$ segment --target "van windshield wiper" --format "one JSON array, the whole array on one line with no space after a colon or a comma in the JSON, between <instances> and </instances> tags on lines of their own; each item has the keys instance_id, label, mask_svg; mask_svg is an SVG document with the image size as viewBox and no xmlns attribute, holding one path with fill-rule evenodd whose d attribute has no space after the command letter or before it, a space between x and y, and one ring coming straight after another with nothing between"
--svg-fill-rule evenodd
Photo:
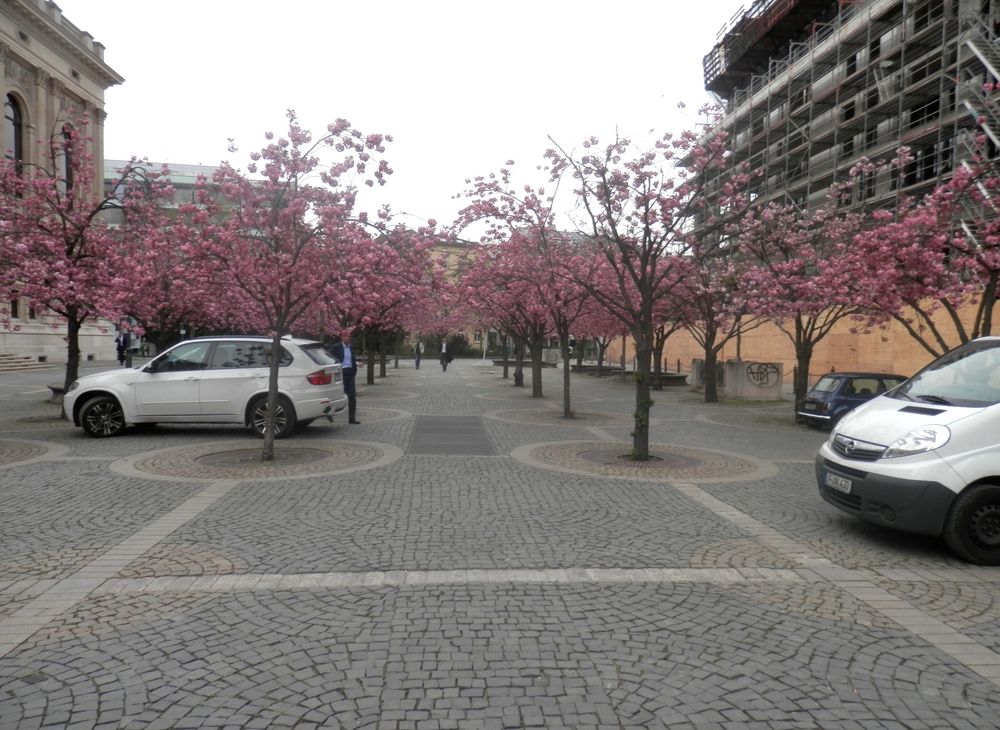
<instances>
[{"instance_id":1,"label":"van windshield wiper","mask_svg":"<svg viewBox=\"0 0 1000 730\"><path fill-rule=\"evenodd\" d=\"M937 404L944 405L954 405L953 403L946 399L940 396L934 395L922 394L917 396L918 399Z\"/></svg>"}]
</instances>

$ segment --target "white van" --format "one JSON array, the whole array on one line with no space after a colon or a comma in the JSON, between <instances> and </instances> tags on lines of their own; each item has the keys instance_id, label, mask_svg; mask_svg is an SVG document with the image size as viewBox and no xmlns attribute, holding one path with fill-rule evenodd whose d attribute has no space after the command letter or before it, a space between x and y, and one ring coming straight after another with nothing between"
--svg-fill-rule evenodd
<instances>
[{"instance_id":1,"label":"white van","mask_svg":"<svg viewBox=\"0 0 1000 730\"><path fill-rule=\"evenodd\" d=\"M870 522L906 531L942 537L954 553L966 561L986 565L1000 565L1000 337L984 337L960 346L924 368L911 379L850 412L836 427L816 457L816 471L821 497L830 504Z\"/></svg>"}]
</instances>

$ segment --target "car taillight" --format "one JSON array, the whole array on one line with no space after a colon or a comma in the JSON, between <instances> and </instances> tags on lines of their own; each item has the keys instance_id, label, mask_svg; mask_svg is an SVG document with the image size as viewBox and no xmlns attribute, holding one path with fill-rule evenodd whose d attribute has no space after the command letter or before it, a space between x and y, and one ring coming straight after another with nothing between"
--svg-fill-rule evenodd
<instances>
[{"instance_id":1,"label":"car taillight","mask_svg":"<svg viewBox=\"0 0 1000 730\"><path fill-rule=\"evenodd\" d=\"M310 374L307 377L308 382L314 385L327 385L333 382L333 376L328 370L321 370Z\"/></svg>"}]
</instances>

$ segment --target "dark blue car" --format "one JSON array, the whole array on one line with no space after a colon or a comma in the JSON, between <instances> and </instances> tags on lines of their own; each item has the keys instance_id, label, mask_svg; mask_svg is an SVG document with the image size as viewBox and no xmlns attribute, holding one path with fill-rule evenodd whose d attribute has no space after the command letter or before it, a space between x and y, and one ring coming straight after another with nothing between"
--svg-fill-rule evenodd
<instances>
[{"instance_id":1,"label":"dark blue car","mask_svg":"<svg viewBox=\"0 0 1000 730\"><path fill-rule=\"evenodd\" d=\"M832 427L847 413L863 403L907 380L905 376L895 374L863 372L846 372L825 374L807 394L801 409L797 411L798 419L813 427Z\"/></svg>"}]
</instances>

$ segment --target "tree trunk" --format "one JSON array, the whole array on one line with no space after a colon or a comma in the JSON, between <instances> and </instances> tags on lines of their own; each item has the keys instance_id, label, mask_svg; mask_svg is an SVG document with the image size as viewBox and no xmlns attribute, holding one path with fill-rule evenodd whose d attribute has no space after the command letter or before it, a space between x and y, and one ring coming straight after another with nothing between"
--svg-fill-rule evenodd
<instances>
[{"instance_id":1,"label":"tree trunk","mask_svg":"<svg viewBox=\"0 0 1000 730\"><path fill-rule=\"evenodd\" d=\"M385 331L380 330L378 335L379 363L379 378L385 378L387 374L388 335Z\"/></svg>"},{"instance_id":2,"label":"tree trunk","mask_svg":"<svg viewBox=\"0 0 1000 730\"><path fill-rule=\"evenodd\" d=\"M79 337L82 321L75 308L69 308L67 315L67 362L64 379L64 393L68 391L70 385L79 378L80 354Z\"/></svg>"},{"instance_id":3,"label":"tree trunk","mask_svg":"<svg viewBox=\"0 0 1000 730\"><path fill-rule=\"evenodd\" d=\"M509 337L503 334L500 338L500 346L502 351L503 371L503 379L509 379L509 364L510 346Z\"/></svg>"},{"instance_id":4,"label":"tree trunk","mask_svg":"<svg viewBox=\"0 0 1000 730\"><path fill-rule=\"evenodd\" d=\"M647 342L638 337L636 343L636 364L635 375L636 387L632 458L637 461L645 461L649 459L649 429L650 415L652 404L650 384L651 379L650 364L652 349Z\"/></svg>"},{"instance_id":5,"label":"tree trunk","mask_svg":"<svg viewBox=\"0 0 1000 730\"><path fill-rule=\"evenodd\" d=\"M658 391L663 390L662 363L663 350L665 341L657 343L653 350L653 370L652 389Z\"/></svg>"},{"instance_id":6,"label":"tree trunk","mask_svg":"<svg viewBox=\"0 0 1000 730\"><path fill-rule=\"evenodd\" d=\"M571 371L570 348L569 349L568 338L562 341L561 347L563 362L563 418L573 418L574 414L571 405L570 377Z\"/></svg>"},{"instance_id":7,"label":"tree trunk","mask_svg":"<svg viewBox=\"0 0 1000 730\"><path fill-rule=\"evenodd\" d=\"M524 371L523 373L524 363L524 343L518 340L515 344L515 354L514 387L523 387Z\"/></svg>"},{"instance_id":8,"label":"tree trunk","mask_svg":"<svg viewBox=\"0 0 1000 730\"><path fill-rule=\"evenodd\" d=\"M794 374L794 405L796 415L803 407L806 395L809 389L809 373L813 351L814 343L806 341L796 344L796 370Z\"/></svg>"},{"instance_id":9,"label":"tree trunk","mask_svg":"<svg viewBox=\"0 0 1000 730\"><path fill-rule=\"evenodd\" d=\"M366 363L366 385L374 385L375 381L375 366L374 347L374 338L371 333L366 331L362 338L364 350L364 355Z\"/></svg>"},{"instance_id":10,"label":"tree trunk","mask_svg":"<svg viewBox=\"0 0 1000 730\"><path fill-rule=\"evenodd\" d=\"M280 329L276 329L272 339L267 402L267 413L265 430L262 448L262 461L271 461L274 457L275 415L277 404L279 367L280 363L281 341Z\"/></svg>"},{"instance_id":11,"label":"tree trunk","mask_svg":"<svg viewBox=\"0 0 1000 730\"><path fill-rule=\"evenodd\" d=\"M717 350L713 347L707 347L705 351L704 373L705 385L705 395L704 402L709 403L719 403L717 376Z\"/></svg>"},{"instance_id":12,"label":"tree trunk","mask_svg":"<svg viewBox=\"0 0 1000 730\"><path fill-rule=\"evenodd\" d=\"M977 336L987 336L992 334L992 326L993 310L997 300L997 289L998 283L995 271L989 278L985 290L982 295L982 302L983 312L982 325Z\"/></svg>"},{"instance_id":13,"label":"tree trunk","mask_svg":"<svg viewBox=\"0 0 1000 730\"><path fill-rule=\"evenodd\" d=\"M539 398L543 397L542 378L543 344L541 340L536 339L529 343L529 347L531 356L532 372L532 397Z\"/></svg>"}]
</instances>

